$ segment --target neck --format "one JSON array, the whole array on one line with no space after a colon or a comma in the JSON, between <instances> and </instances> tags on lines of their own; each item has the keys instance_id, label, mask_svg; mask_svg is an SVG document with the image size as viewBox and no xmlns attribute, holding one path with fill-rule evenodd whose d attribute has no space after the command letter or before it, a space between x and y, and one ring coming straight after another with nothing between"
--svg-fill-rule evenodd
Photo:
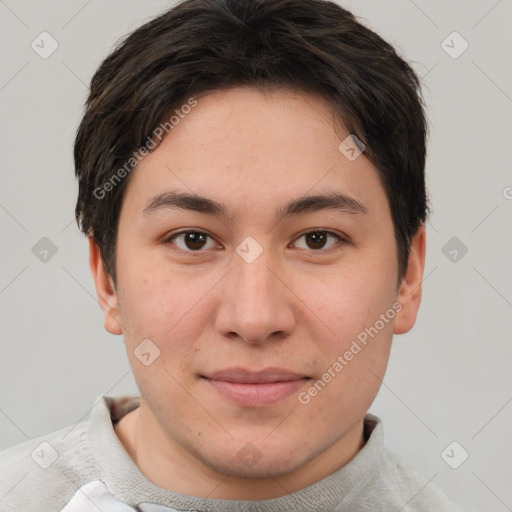
<instances>
[{"instance_id":1,"label":"neck","mask_svg":"<svg viewBox=\"0 0 512 512\"><path fill-rule=\"evenodd\" d=\"M198 497L233 500L254 500L271 499L295 492L319 481L346 465L365 444L363 432L364 422L360 422L344 436L326 450L310 460L303 466L288 474L266 478L244 478L220 473L209 467L191 453L187 451L175 440L170 438L158 422L142 399L140 407L124 416L113 428L124 447L143 475L154 484L162 488L178 493Z\"/></svg>"}]
</instances>

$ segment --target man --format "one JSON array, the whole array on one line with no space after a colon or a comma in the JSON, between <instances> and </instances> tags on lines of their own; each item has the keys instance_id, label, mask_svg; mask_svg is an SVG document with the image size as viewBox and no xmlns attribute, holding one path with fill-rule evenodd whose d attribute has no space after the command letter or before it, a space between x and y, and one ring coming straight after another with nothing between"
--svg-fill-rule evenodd
<instances>
[{"instance_id":1,"label":"man","mask_svg":"<svg viewBox=\"0 0 512 512\"><path fill-rule=\"evenodd\" d=\"M389 45L335 3L317 0L187 0L136 30L104 61L92 79L87 108L75 140L75 165L79 186L76 219L89 240L91 270L108 332L122 335L141 397L101 397L87 422L11 448L2 454L2 510L118 511L330 511L463 510L384 447L381 420L367 412L384 377L393 335L412 329L420 303L425 254L425 222L428 210L424 176L426 125L417 76ZM43 470L29 456L37 446L59 456ZM10 490L24 472L27 478Z\"/></svg>"}]
</instances>

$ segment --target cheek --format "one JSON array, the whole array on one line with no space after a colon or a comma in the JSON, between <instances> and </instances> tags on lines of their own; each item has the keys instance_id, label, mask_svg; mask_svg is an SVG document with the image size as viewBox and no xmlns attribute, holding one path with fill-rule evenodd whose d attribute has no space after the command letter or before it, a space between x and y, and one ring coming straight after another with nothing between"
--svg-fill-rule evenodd
<instances>
[{"instance_id":1,"label":"cheek","mask_svg":"<svg viewBox=\"0 0 512 512\"><path fill-rule=\"evenodd\" d=\"M330 285L314 286L314 280L310 282L309 297L316 302L312 309L318 312L318 316L325 320L329 328L322 340L321 346L316 347L321 350L322 372L301 397L301 405L310 401L310 411L315 411L319 416L335 414L342 415L349 411L358 411L363 414L375 397L386 368L390 350L394 323L397 313L396 294L394 286L395 275L392 271L384 272L382 268L376 268L372 273L367 265L361 272L352 271L331 276Z\"/></svg>"},{"instance_id":2,"label":"cheek","mask_svg":"<svg viewBox=\"0 0 512 512\"><path fill-rule=\"evenodd\" d=\"M149 258L145 262L126 259L118 261L119 295L119 309L122 323L125 327L124 337L128 346L132 349L144 339L149 338L160 348L163 361L168 352L179 357L189 346L189 340L198 339L200 331L209 317L209 303L207 295L215 282L212 277L207 277L199 272L184 271L173 269L172 273L163 269L161 264L148 264Z\"/></svg>"},{"instance_id":3,"label":"cheek","mask_svg":"<svg viewBox=\"0 0 512 512\"><path fill-rule=\"evenodd\" d=\"M381 272L361 274L354 273L338 281L337 292L331 288L329 293L324 295L323 300L322 315L329 320L329 327L335 333L325 337L323 347L324 372L320 377L320 382L316 387L319 391L312 391L313 395L322 395L316 403L319 409L325 408L326 415L330 408L353 409L363 409L369 406L379 388L388 361L395 319L400 306L396 302L396 294L394 286L394 275L391 271L388 277Z\"/></svg>"},{"instance_id":4,"label":"cheek","mask_svg":"<svg viewBox=\"0 0 512 512\"><path fill-rule=\"evenodd\" d=\"M303 295L308 298L308 304L326 327L327 339L332 341L328 345L335 351L342 349L367 328L371 327L380 319L381 315L391 310L386 318L385 326L378 324L379 330L391 332L396 311L392 307L396 299L396 291L394 285L394 276L392 272L385 272L381 269L373 272L367 266L359 271L354 267L346 271L333 272L329 279L318 280L313 278L303 283Z\"/></svg>"}]
</instances>

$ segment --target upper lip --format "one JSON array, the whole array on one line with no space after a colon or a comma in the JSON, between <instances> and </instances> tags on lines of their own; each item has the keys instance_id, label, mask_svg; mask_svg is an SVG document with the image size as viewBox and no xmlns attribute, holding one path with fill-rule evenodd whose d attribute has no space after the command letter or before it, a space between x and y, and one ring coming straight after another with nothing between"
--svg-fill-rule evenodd
<instances>
[{"instance_id":1,"label":"upper lip","mask_svg":"<svg viewBox=\"0 0 512 512\"><path fill-rule=\"evenodd\" d=\"M280 368L268 368L258 371L252 371L241 368L235 367L215 372L204 376L205 377L211 380L237 383L254 384L280 382L300 380L307 377L303 375Z\"/></svg>"}]
</instances>

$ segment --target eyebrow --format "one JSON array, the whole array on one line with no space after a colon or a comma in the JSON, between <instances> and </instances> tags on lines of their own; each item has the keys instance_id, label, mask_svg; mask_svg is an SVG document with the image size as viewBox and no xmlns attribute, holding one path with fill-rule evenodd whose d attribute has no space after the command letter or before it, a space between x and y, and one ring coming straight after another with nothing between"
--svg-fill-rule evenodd
<instances>
[{"instance_id":1,"label":"eyebrow","mask_svg":"<svg viewBox=\"0 0 512 512\"><path fill-rule=\"evenodd\" d=\"M289 217L325 210L335 210L351 214L363 214L368 212L366 206L354 198L344 193L329 193L303 196L290 201L282 207L277 209L275 214L277 221ZM209 198L177 191L169 191L155 196L150 200L148 206L143 210L144 214L150 214L163 209L180 209L218 216L232 222L236 218L223 204Z\"/></svg>"}]
</instances>

